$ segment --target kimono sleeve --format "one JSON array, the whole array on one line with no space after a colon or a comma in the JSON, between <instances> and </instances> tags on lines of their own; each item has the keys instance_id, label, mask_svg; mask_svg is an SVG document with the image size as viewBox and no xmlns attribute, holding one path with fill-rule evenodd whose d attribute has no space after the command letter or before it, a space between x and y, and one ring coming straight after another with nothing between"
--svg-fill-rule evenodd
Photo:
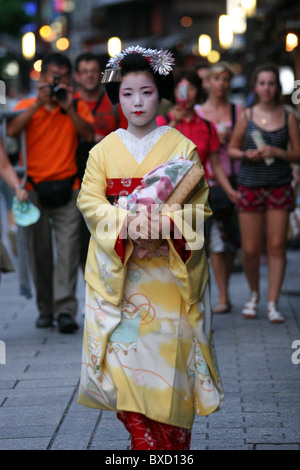
<instances>
[{"instance_id":1,"label":"kimono sleeve","mask_svg":"<svg viewBox=\"0 0 300 470\"><path fill-rule=\"evenodd\" d=\"M91 150L87 164L85 173L77 201L77 205L84 218L91 235L85 275L87 282L105 298L116 305L121 301L123 294L123 288L126 275L126 265L133 248L130 239L126 240L127 235L126 220L128 211L119 207L113 206L106 200L107 174L102 143L100 142ZM116 248L116 244L119 239L124 239L125 252L123 259L118 254Z\"/></svg>"},{"instance_id":2,"label":"kimono sleeve","mask_svg":"<svg viewBox=\"0 0 300 470\"><path fill-rule=\"evenodd\" d=\"M212 213L208 202L209 188L205 178L203 178L202 184L191 200L181 209L168 213L173 225L173 236L168 239L170 251L170 268L176 278L177 284L184 300L187 305L191 305L197 302L201 297L203 293L209 277L209 272L205 249L204 222ZM198 166L202 168L198 154L195 149L189 156ZM185 249L185 256L182 255L182 249Z\"/></svg>"}]
</instances>

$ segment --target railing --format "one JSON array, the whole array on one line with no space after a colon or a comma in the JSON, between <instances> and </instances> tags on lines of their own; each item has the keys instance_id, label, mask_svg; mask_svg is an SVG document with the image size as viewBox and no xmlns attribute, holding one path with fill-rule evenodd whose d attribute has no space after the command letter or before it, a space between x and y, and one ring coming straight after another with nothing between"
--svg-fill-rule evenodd
<instances>
[{"instance_id":1,"label":"railing","mask_svg":"<svg viewBox=\"0 0 300 470\"><path fill-rule=\"evenodd\" d=\"M20 141L20 147L22 158L22 165L19 159L18 165L14 165L15 170L20 178L22 178L21 184L23 188L26 182L27 176L27 163L26 140L26 134L24 130L20 135L19 139ZM16 111L0 111L1 136L5 150L8 151L7 140L7 122L9 121L19 114L20 114L20 111L14 112Z\"/></svg>"}]
</instances>

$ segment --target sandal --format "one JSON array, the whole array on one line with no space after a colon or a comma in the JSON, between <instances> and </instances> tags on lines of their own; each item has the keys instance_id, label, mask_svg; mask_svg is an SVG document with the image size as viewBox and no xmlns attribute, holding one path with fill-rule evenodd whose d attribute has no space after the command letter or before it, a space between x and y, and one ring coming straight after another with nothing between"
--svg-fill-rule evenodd
<instances>
[{"instance_id":1,"label":"sandal","mask_svg":"<svg viewBox=\"0 0 300 470\"><path fill-rule=\"evenodd\" d=\"M244 309L242 310L242 314L245 319L253 319L256 317L257 313L257 308L259 299L258 292L253 291L251 294L249 301L246 303Z\"/></svg>"},{"instance_id":2,"label":"sandal","mask_svg":"<svg viewBox=\"0 0 300 470\"><path fill-rule=\"evenodd\" d=\"M214 309L213 310L214 313L229 313L231 309L231 305L229 301L228 303L223 303L225 304L218 303Z\"/></svg>"},{"instance_id":3,"label":"sandal","mask_svg":"<svg viewBox=\"0 0 300 470\"><path fill-rule=\"evenodd\" d=\"M274 301L270 301L269 303L268 301L268 309L267 313L269 321L272 323L282 323L286 320L285 319L281 313L277 310L277 305Z\"/></svg>"}]
</instances>

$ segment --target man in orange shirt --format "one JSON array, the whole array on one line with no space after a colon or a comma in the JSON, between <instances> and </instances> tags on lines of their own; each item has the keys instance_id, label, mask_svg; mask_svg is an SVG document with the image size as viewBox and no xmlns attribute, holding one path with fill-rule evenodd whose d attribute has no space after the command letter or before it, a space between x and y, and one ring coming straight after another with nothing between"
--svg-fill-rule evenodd
<instances>
[{"instance_id":1,"label":"man in orange shirt","mask_svg":"<svg viewBox=\"0 0 300 470\"><path fill-rule=\"evenodd\" d=\"M79 234L80 214L76 206L76 201L80 182L77 176L77 168L75 155L78 142L78 135L91 142L94 137L93 125L95 121L86 104L80 99L75 108L71 83L72 67L68 58L61 53L51 53L43 59L40 83L37 97L23 100L18 103L15 109L21 110L20 114L8 123L7 132L8 136L18 136L24 129L26 133L28 182L26 187L30 190L29 199L41 210L41 217L37 223L27 228L29 252L36 292L36 297L39 314L36 324L40 328L52 326L53 320L57 320L59 332L70 333L78 328L75 318L77 312L76 285L79 260ZM53 234L55 238L55 256L54 251Z\"/></svg>"}]
</instances>

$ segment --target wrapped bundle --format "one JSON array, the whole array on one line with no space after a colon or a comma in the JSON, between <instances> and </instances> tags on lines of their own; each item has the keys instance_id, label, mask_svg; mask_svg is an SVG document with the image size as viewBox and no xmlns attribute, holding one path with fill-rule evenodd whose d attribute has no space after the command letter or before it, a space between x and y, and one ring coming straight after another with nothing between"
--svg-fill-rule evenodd
<instances>
[{"instance_id":1,"label":"wrapped bundle","mask_svg":"<svg viewBox=\"0 0 300 470\"><path fill-rule=\"evenodd\" d=\"M163 210L165 213L167 208L171 209L173 205L177 205L182 206L190 200L200 187L204 176L204 171L198 167L195 163L189 160L180 159L166 162L145 175L141 183L127 198L127 209L134 213L138 210L146 209L150 212L157 214ZM147 242L147 249L153 253L160 245L163 240L153 240L151 243Z\"/></svg>"}]
</instances>

